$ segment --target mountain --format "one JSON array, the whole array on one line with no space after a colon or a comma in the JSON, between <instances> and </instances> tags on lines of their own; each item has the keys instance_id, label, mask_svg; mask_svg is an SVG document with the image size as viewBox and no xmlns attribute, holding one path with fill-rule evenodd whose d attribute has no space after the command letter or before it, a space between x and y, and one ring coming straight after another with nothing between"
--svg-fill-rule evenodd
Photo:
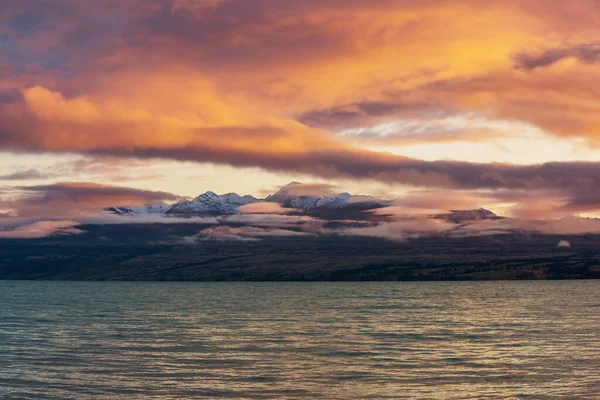
<instances>
[{"instance_id":1,"label":"mountain","mask_svg":"<svg viewBox=\"0 0 600 400\"><path fill-rule=\"evenodd\" d=\"M359 211L368 210L388 206L390 203L384 200L374 198L370 196L364 196L360 195L356 196L347 193L331 194L326 191L312 190L306 191L303 184L296 182L292 182L266 198L265 201L279 203L284 207L300 209L307 211L319 209L343 209Z\"/></svg>"},{"instance_id":2,"label":"mountain","mask_svg":"<svg viewBox=\"0 0 600 400\"><path fill-rule=\"evenodd\" d=\"M296 182L291 182L291 183L283 187L273 194L268 196L265 200L267 202L273 202L281 204L283 207L300 209L304 210L308 210L323 206L333 202L342 202L351 197L351 195L347 193L342 193L337 195L319 194L318 191L310 191L311 193L303 193L303 184Z\"/></svg>"},{"instance_id":3,"label":"mountain","mask_svg":"<svg viewBox=\"0 0 600 400\"><path fill-rule=\"evenodd\" d=\"M259 202L270 202L279 203L282 207L302 210L308 215L328 220L345 219L353 220L360 219L378 219L377 215L365 211L386 207L392 205L389 201L366 195L352 195L348 193L333 194L327 186L313 185L307 185L296 182L292 182L261 200L249 195L241 196L235 193L221 195L208 191L191 200L183 200L172 205L162 204L152 206L134 207L110 207L105 210L116 215L131 216L145 214L159 214L189 216L196 215L226 215L237 214L239 206ZM443 214L432 215L431 218L442 220L453 223L461 223L467 221L503 218L490 211L482 208L474 210L453 210Z\"/></svg>"},{"instance_id":4,"label":"mountain","mask_svg":"<svg viewBox=\"0 0 600 400\"><path fill-rule=\"evenodd\" d=\"M243 196L233 193L222 195L209 191L191 200L181 201L173 205L164 212L168 215L219 215L236 214L239 206L257 202L273 202L278 203L287 208L300 209L312 215L318 215L325 218L337 218L343 215L347 217L349 212L355 213L387 206L389 202L369 196L354 196L347 193L331 194L325 189L296 182L291 182L263 200L248 195ZM124 211L122 215L130 215Z\"/></svg>"},{"instance_id":5,"label":"mountain","mask_svg":"<svg viewBox=\"0 0 600 400\"><path fill-rule=\"evenodd\" d=\"M124 216L146 215L149 214L163 214L167 212L171 206L165 203L155 205L137 206L129 206L109 207L105 209L108 213L113 214Z\"/></svg>"},{"instance_id":6,"label":"mountain","mask_svg":"<svg viewBox=\"0 0 600 400\"><path fill-rule=\"evenodd\" d=\"M460 223L468 221L485 220L491 220L504 219L491 211L481 208L480 209L470 210L452 210L448 213L434 215L433 218L443 220L447 222L454 223Z\"/></svg>"},{"instance_id":7,"label":"mountain","mask_svg":"<svg viewBox=\"0 0 600 400\"><path fill-rule=\"evenodd\" d=\"M235 193L230 193L223 195L218 195L212 191L208 191L189 201L181 201L176 203L167 210L165 214L188 215L211 214L211 215L228 214L235 214L239 206L260 201L251 195L241 196Z\"/></svg>"}]
</instances>

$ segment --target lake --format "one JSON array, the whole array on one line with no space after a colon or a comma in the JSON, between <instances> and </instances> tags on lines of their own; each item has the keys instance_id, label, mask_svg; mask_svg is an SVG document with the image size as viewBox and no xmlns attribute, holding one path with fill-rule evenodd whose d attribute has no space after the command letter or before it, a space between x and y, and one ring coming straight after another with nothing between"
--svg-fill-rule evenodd
<instances>
[{"instance_id":1,"label":"lake","mask_svg":"<svg viewBox=\"0 0 600 400\"><path fill-rule=\"evenodd\" d=\"M305 399L475 399L482 398L581 399L600 398L600 281L329 283L189 283L0 281L0 399Z\"/></svg>"}]
</instances>

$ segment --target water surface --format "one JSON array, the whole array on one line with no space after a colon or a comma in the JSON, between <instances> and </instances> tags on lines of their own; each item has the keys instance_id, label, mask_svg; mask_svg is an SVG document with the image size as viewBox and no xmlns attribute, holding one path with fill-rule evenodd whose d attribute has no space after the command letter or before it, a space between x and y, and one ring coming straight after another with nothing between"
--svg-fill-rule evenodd
<instances>
[{"instance_id":1,"label":"water surface","mask_svg":"<svg viewBox=\"0 0 600 400\"><path fill-rule=\"evenodd\" d=\"M491 398L572 399L600 398L600 281L523 282L389 283L212 283L38 282L0 281L0 398L7 399L326 399L390 398L447 399Z\"/></svg>"}]
</instances>

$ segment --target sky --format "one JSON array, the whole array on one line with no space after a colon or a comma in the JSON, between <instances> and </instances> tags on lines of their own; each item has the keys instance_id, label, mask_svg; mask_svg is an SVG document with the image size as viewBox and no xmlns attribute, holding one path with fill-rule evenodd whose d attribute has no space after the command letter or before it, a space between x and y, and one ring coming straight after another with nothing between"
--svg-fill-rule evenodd
<instances>
[{"instance_id":1,"label":"sky","mask_svg":"<svg viewBox=\"0 0 600 400\"><path fill-rule=\"evenodd\" d=\"M600 66L600 2L596 0L421 0L278 0L20 0L0 3L0 214L33 218L52 215L65 204L77 211L92 206L173 202L182 196L195 196L207 190L264 196L292 180L327 185L345 191L427 204L434 201L469 207L485 206L500 214L531 220L597 215L600 211Z\"/></svg>"}]
</instances>

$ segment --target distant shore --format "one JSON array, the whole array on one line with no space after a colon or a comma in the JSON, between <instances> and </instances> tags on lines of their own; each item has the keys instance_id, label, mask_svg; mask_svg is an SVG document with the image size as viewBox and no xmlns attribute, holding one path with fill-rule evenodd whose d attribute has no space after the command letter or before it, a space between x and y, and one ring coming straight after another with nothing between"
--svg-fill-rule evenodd
<instances>
[{"instance_id":1,"label":"distant shore","mask_svg":"<svg viewBox=\"0 0 600 400\"><path fill-rule=\"evenodd\" d=\"M0 280L113 280L136 281L460 281L493 280L584 279L600 279L600 251L597 246L600 235L561 236L555 235L506 235L453 239L438 237L420 238L397 242L373 238L325 237L279 238L252 242L234 241L204 241L191 245L173 244L166 241L165 229L161 227L87 227L88 235L49 238L38 240L0 240ZM556 247L561 239L569 240L571 247ZM184 226L177 229L187 229L193 232L198 228ZM187 231L176 231L176 235L186 235ZM108 242L104 237L116 238Z\"/></svg>"}]
</instances>

